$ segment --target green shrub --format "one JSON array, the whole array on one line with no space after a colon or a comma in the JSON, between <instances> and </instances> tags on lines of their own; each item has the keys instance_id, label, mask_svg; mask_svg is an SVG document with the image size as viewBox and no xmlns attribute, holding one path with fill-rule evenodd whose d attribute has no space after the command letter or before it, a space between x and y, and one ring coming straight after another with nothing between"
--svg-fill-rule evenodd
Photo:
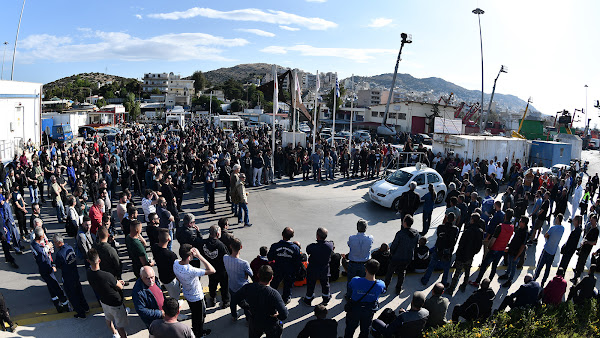
<instances>
[{"instance_id":1,"label":"green shrub","mask_svg":"<svg viewBox=\"0 0 600 338\"><path fill-rule=\"evenodd\" d=\"M598 326L600 322L600 307L595 298L583 304L575 305L570 301L554 306L543 305L537 308L517 309L507 312L500 312L483 322L477 322L449 323L445 326L430 330L424 333L425 338L452 338L456 337L475 338L505 337L509 338L544 337L580 338L587 337L600 337Z\"/></svg>"}]
</instances>

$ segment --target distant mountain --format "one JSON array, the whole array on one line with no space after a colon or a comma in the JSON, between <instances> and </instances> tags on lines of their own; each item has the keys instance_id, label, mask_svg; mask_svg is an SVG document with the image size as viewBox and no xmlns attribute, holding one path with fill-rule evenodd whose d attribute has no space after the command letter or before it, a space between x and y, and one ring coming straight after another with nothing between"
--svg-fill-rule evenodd
<instances>
[{"instance_id":1,"label":"distant mountain","mask_svg":"<svg viewBox=\"0 0 600 338\"><path fill-rule=\"evenodd\" d=\"M257 79L265 76L266 74L271 72L272 64L260 63L255 63L253 64L242 64L231 67L221 68L203 73L209 82L213 85L221 84L231 78L242 83L247 83L251 82L256 83ZM278 65L278 69L282 70L282 67Z\"/></svg>"},{"instance_id":2,"label":"distant mountain","mask_svg":"<svg viewBox=\"0 0 600 338\"><path fill-rule=\"evenodd\" d=\"M396 82L396 87L408 92L432 92L434 96L446 96L453 92L457 102L475 103L481 101L481 92L476 90L469 90L443 79L434 77L420 79L414 77L409 74L398 74ZM243 83L254 82L259 78L261 78L271 71L272 64L260 63L244 64L204 72L205 77L209 80L212 85L222 84L227 80L231 78ZM513 95L496 93L494 99L500 109L504 110L519 111L524 109L527 102ZM355 83L369 83L372 87L383 87L389 89L391 85L393 74L388 73L368 77L354 76ZM490 98L490 94L484 94L485 106L486 108ZM277 66L280 71L288 68ZM531 107L529 108L535 111L535 108Z\"/></svg>"},{"instance_id":3,"label":"distant mountain","mask_svg":"<svg viewBox=\"0 0 600 338\"><path fill-rule=\"evenodd\" d=\"M119 76L101 73L81 73L66 77L62 78L46 84L44 84L44 88L47 89L57 86L61 87L71 83L73 83L79 79L82 80L86 80L93 84L98 84L102 85L110 82L121 81L119 82L125 81L136 80L131 78L127 78Z\"/></svg>"},{"instance_id":4,"label":"distant mountain","mask_svg":"<svg viewBox=\"0 0 600 338\"><path fill-rule=\"evenodd\" d=\"M457 102L475 103L481 101L481 91L473 90L469 90L440 78L434 77L420 79L414 77L409 74L402 74L398 73L395 87L408 92L431 92L438 97L443 95L447 97L450 93L454 93L454 97ZM513 95L495 93L494 100L500 108L515 111L523 110L526 106L527 102ZM364 82L376 87L383 87L389 89L392 83L393 73L388 73L367 77L354 76L354 81L358 83ZM490 94L484 94L485 108L489 105ZM530 106L531 110L535 111L534 107Z\"/></svg>"}]
</instances>

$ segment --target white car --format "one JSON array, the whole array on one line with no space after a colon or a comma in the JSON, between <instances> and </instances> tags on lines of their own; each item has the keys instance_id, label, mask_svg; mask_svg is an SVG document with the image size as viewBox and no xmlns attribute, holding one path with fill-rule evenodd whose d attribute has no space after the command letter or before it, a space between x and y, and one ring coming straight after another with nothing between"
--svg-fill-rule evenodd
<instances>
[{"instance_id":1,"label":"white car","mask_svg":"<svg viewBox=\"0 0 600 338\"><path fill-rule=\"evenodd\" d=\"M311 131L311 129L307 123L303 122L299 124L298 130L305 133L310 133Z\"/></svg>"},{"instance_id":2,"label":"white car","mask_svg":"<svg viewBox=\"0 0 600 338\"><path fill-rule=\"evenodd\" d=\"M415 191L422 199L428 191L428 185L433 184L436 195L434 203L441 203L444 199L447 192L447 188L440 174L436 171L422 164L417 164L417 166L402 168L394 172L385 178L374 183L369 190L369 195L372 201L385 207L397 209L401 194L409 190L409 184L414 181L417 185Z\"/></svg>"},{"instance_id":3,"label":"white car","mask_svg":"<svg viewBox=\"0 0 600 338\"><path fill-rule=\"evenodd\" d=\"M563 173L570 170L570 165L562 164L556 164L550 168L552 172L555 176L559 176L559 173Z\"/></svg>"},{"instance_id":4,"label":"white car","mask_svg":"<svg viewBox=\"0 0 600 338\"><path fill-rule=\"evenodd\" d=\"M552 172L552 170L548 168L544 167L533 167L528 169L528 170L531 169L534 174L537 172L539 172L540 175L547 174L551 174Z\"/></svg>"}]
</instances>

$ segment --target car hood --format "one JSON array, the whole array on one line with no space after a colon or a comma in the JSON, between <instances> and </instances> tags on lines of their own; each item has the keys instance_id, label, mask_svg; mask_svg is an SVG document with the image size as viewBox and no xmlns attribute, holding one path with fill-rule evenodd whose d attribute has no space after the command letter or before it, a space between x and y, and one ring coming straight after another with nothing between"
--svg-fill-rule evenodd
<instances>
[{"instance_id":1,"label":"car hood","mask_svg":"<svg viewBox=\"0 0 600 338\"><path fill-rule=\"evenodd\" d=\"M402 189L403 187L392 184L389 182L385 180L379 180L373 184L371 188L376 192L378 192L385 193L391 189Z\"/></svg>"}]
</instances>

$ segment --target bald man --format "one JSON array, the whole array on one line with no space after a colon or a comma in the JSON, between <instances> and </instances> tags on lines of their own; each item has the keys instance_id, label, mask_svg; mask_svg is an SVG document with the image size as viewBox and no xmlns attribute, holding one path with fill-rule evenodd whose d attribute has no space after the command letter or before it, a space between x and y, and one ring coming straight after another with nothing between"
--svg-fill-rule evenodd
<instances>
[{"instance_id":1,"label":"bald man","mask_svg":"<svg viewBox=\"0 0 600 338\"><path fill-rule=\"evenodd\" d=\"M137 313L148 329L153 320L164 318L164 312L162 309L164 302L164 296L160 287L160 284L152 267L148 266L143 266L140 270L140 277L135 284L132 291L132 299Z\"/></svg>"}]
</instances>

